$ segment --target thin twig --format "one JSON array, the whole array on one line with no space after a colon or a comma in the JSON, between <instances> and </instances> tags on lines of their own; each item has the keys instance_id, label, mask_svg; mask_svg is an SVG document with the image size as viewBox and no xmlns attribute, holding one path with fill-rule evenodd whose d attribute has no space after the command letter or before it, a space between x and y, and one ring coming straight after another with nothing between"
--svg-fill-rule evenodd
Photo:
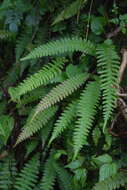
<instances>
[{"instance_id":1,"label":"thin twig","mask_svg":"<svg viewBox=\"0 0 127 190\"><path fill-rule=\"evenodd\" d=\"M121 104L121 109L122 115L123 115L125 120L127 121L127 106L125 102L122 98L120 98L118 99Z\"/></svg>"},{"instance_id":2,"label":"thin twig","mask_svg":"<svg viewBox=\"0 0 127 190\"><path fill-rule=\"evenodd\" d=\"M122 52L123 56L122 57L122 61L119 72L119 84L121 82L126 68L127 66L127 50L125 49L123 49Z\"/></svg>"},{"instance_id":3,"label":"thin twig","mask_svg":"<svg viewBox=\"0 0 127 190\"><path fill-rule=\"evenodd\" d=\"M88 39L88 35L89 31L90 23L91 14L93 3L94 0L91 0L90 8L88 16L88 21L87 26L86 35L85 39L87 40Z\"/></svg>"},{"instance_id":4,"label":"thin twig","mask_svg":"<svg viewBox=\"0 0 127 190\"><path fill-rule=\"evenodd\" d=\"M126 93L122 93L118 92L117 95L120 97L127 97L127 94Z\"/></svg>"},{"instance_id":5,"label":"thin twig","mask_svg":"<svg viewBox=\"0 0 127 190\"><path fill-rule=\"evenodd\" d=\"M121 112L117 113L111 124L111 127L109 129L109 133L113 136L114 136L118 137L118 133L117 135L116 133L112 131L115 123L116 122L118 117L120 113Z\"/></svg>"},{"instance_id":6,"label":"thin twig","mask_svg":"<svg viewBox=\"0 0 127 190\"><path fill-rule=\"evenodd\" d=\"M109 39L117 35L120 31L121 30L120 27L117 27L114 31L110 32L107 34L106 35L107 38Z\"/></svg>"}]
</instances>

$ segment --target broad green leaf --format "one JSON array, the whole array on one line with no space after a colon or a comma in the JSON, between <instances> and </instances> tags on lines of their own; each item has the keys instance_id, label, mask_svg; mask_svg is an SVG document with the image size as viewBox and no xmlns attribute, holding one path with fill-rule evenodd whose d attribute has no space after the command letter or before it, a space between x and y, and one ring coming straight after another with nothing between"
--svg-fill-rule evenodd
<instances>
[{"instance_id":1,"label":"broad green leaf","mask_svg":"<svg viewBox=\"0 0 127 190\"><path fill-rule=\"evenodd\" d=\"M106 21L104 17L93 17L92 21L91 22L91 28L92 32L96 34L97 35L99 35L103 33L104 31L104 27L106 23Z\"/></svg>"},{"instance_id":2,"label":"broad green leaf","mask_svg":"<svg viewBox=\"0 0 127 190\"><path fill-rule=\"evenodd\" d=\"M106 164L107 163L111 163L112 161L112 157L111 156L107 154L102 154L104 155L101 155L97 157L93 158L93 161L98 165Z\"/></svg>"},{"instance_id":3,"label":"broad green leaf","mask_svg":"<svg viewBox=\"0 0 127 190\"><path fill-rule=\"evenodd\" d=\"M102 165L99 171L99 181L101 181L105 180L105 179L110 177L116 174L117 174L118 167L117 166L115 163L108 163L103 165Z\"/></svg>"}]
</instances>

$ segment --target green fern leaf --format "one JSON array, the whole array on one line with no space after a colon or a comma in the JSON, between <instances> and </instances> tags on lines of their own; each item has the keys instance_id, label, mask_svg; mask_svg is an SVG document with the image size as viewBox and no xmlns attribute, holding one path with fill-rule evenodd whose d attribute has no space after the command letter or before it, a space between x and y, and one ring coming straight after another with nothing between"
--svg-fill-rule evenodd
<instances>
[{"instance_id":1,"label":"green fern leaf","mask_svg":"<svg viewBox=\"0 0 127 190\"><path fill-rule=\"evenodd\" d=\"M21 83L19 84L20 85L14 88L14 87L9 88L9 92L11 96L12 100L15 100L20 98L20 96L42 85L48 84L47 83L47 82L54 78L61 73L61 69L63 68L64 63L63 59L58 59L52 63L49 64L43 67L43 69L33 75L29 77Z\"/></svg>"},{"instance_id":2,"label":"green fern leaf","mask_svg":"<svg viewBox=\"0 0 127 190\"><path fill-rule=\"evenodd\" d=\"M32 190L35 186L37 182L39 169L39 164L40 166L39 160L39 156L37 153L36 156L35 156L27 163L25 165L19 174L15 181L15 185L14 186L16 190Z\"/></svg>"},{"instance_id":3,"label":"green fern leaf","mask_svg":"<svg viewBox=\"0 0 127 190\"><path fill-rule=\"evenodd\" d=\"M87 137L89 133L89 131L93 123L94 117L96 113L96 109L99 102L100 92L100 85L98 81L94 81L94 82L89 83L86 88L83 92L80 98L79 103L77 109L77 114L79 118L77 122L77 125L74 132L74 148L75 156L73 157L76 157L78 153L83 146L87 141Z\"/></svg>"},{"instance_id":4,"label":"green fern leaf","mask_svg":"<svg viewBox=\"0 0 127 190\"><path fill-rule=\"evenodd\" d=\"M55 168L56 174L58 177L58 181L61 188L61 190L73 190L72 187L72 179L71 175L67 172L67 170L58 163L55 163Z\"/></svg>"},{"instance_id":5,"label":"green fern leaf","mask_svg":"<svg viewBox=\"0 0 127 190\"><path fill-rule=\"evenodd\" d=\"M48 56L60 54L64 53L69 52L79 51L92 54L95 49L94 45L89 41L87 41L77 37L74 37L70 38L65 38L58 40L49 42L49 43L39 46L41 47L36 48L29 54L25 57L20 60L23 61L25 60L39 58L43 56Z\"/></svg>"},{"instance_id":6,"label":"green fern leaf","mask_svg":"<svg viewBox=\"0 0 127 190\"><path fill-rule=\"evenodd\" d=\"M77 101L73 101L75 102L70 103L65 109L64 111L56 122L55 125L54 129L52 133L51 140L50 138L49 144L51 144L54 139L55 139L60 135L62 135L60 134L69 127L70 127L71 122L72 122L76 115L76 113Z\"/></svg>"},{"instance_id":7,"label":"green fern leaf","mask_svg":"<svg viewBox=\"0 0 127 190\"><path fill-rule=\"evenodd\" d=\"M56 174L54 166L54 159L52 155L51 153L51 155L47 161L46 162L44 169L44 173L40 183L40 189L43 190L51 190L55 189L53 187L55 182Z\"/></svg>"},{"instance_id":8,"label":"green fern leaf","mask_svg":"<svg viewBox=\"0 0 127 190\"><path fill-rule=\"evenodd\" d=\"M17 140L16 145L18 144L27 138L28 138L34 134L38 131L44 126L45 126L50 119L52 117L53 117L57 110L57 107L50 107L50 108L44 111L45 112L41 112L37 115L35 116L37 117L33 117L35 118L31 120L32 114L30 116L28 119L28 120L25 126L24 126L22 131Z\"/></svg>"},{"instance_id":9,"label":"green fern leaf","mask_svg":"<svg viewBox=\"0 0 127 190\"><path fill-rule=\"evenodd\" d=\"M83 73L84 74L79 74L74 77L73 77L69 79L68 79L62 83L51 90L47 96L42 99L42 100L38 105L35 111L35 115L32 117L34 117L40 112L46 109L52 105L53 105L58 102L60 101L71 94L85 82L88 77L88 75L87 75Z\"/></svg>"},{"instance_id":10,"label":"green fern leaf","mask_svg":"<svg viewBox=\"0 0 127 190\"><path fill-rule=\"evenodd\" d=\"M14 159L10 157L8 158L4 158L4 162L2 164L0 168L0 189L2 190L6 190L11 189L12 186L15 179L16 173L17 175L16 163Z\"/></svg>"},{"instance_id":11,"label":"green fern leaf","mask_svg":"<svg viewBox=\"0 0 127 190\"><path fill-rule=\"evenodd\" d=\"M57 16L52 24L53 25L58 23L73 16L77 13L78 13L78 12L82 7L83 9L82 3L84 3L88 0L85 0L85 2L82 2L82 0L77 0L73 2L72 1L71 5L66 8Z\"/></svg>"},{"instance_id":12,"label":"green fern leaf","mask_svg":"<svg viewBox=\"0 0 127 190\"><path fill-rule=\"evenodd\" d=\"M104 130L106 125L107 125L108 120L109 120L114 108L116 107L117 93L118 81L119 63L119 57L116 52L114 46L109 42L111 41L107 41L103 44L98 46L97 50L98 68L98 72L100 76L101 86L101 87L103 94L103 109L104 121L104 125L103 130Z\"/></svg>"},{"instance_id":13,"label":"green fern leaf","mask_svg":"<svg viewBox=\"0 0 127 190\"><path fill-rule=\"evenodd\" d=\"M97 183L94 187L93 190L113 190L117 189L121 186L124 186L127 182L127 176L120 172L120 173L117 174L109 178Z\"/></svg>"},{"instance_id":14,"label":"green fern leaf","mask_svg":"<svg viewBox=\"0 0 127 190\"><path fill-rule=\"evenodd\" d=\"M31 28L29 29L30 28L26 28L26 31L20 36L16 42L16 47L15 51L16 57L16 62L19 61L20 58L22 54L26 48L32 37L32 32Z\"/></svg>"}]
</instances>

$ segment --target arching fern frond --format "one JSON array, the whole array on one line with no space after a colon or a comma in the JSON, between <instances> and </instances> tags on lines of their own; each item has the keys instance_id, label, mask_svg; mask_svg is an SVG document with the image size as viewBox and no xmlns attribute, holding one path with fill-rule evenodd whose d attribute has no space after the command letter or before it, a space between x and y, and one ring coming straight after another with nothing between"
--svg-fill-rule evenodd
<instances>
[{"instance_id":1,"label":"arching fern frond","mask_svg":"<svg viewBox=\"0 0 127 190\"><path fill-rule=\"evenodd\" d=\"M47 83L47 82L54 78L59 74L61 73L61 69L62 69L65 62L64 63L64 59L58 59L52 63L50 63L47 65L43 67L43 69L33 75L29 77L18 85L17 87L11 87L9 88L9 92L11 96L12 99L15 100L20 98L20 96L42 85L48 84Z\"/></svg>"},{"instance_id":2,"label":"arching fern frond","mask_svg":"<svg viewBox=\"0 0 127 190\"><path fill-rule=\"evenodd\" d=\"M115 108L116 104L117 96L118 78L119 66L119 57L116 52L115 49L115 48L111 43L110 41L106 41L104 44L100 45L99 46L97 49L98 69L98 73L100 74L101 87L103 94L103 106L104 124L104 129L107 124L108 120L109 120L114 108Z\"/></svg>"},{"instance_id":3,"label":"arching fern frond","mask_svg":"<svg viewBox=\"0 0 127 190\"><path fill-rule=\"evenodd\" d=\"M106 190L113 190L117 189L121 186L122 186L126 185L124 184L127 183L127 176L124 174L120 172L120 173L117 174L109 178L97 183L93 188L93 190L103 190L101 189Z\"/></svg>"},{"instance_id":4,"label":"arching fern frond","mask_svg":"<svg viewBox=\"0 0 127 190\"><path fill-rule=\"evenodd\" d=\"M41 47L36 48L29 54L25 57L21 59L21 61L38 58L44 56L48 56L60 54L64 53L69 52L79 51L88 53L92 54L94 49L95 49L94 45L89 41L87 41L81 38L75 37L71 37L73 38L65 38L58 40L49 42L49 43L39 46Z\"/></svg>"},{"instance_id":5,"label":"arching fern frond","mask_svg":"<svg viewBox=\"0 0 127 190\"><path fill-rule=\"evenodd\" d=\"M94 81L94 82L89 83L86 88L81 95L78 106L77 107L77 114L79 118L78 117L77 125L74 132L74 153L75 157L76 157L78 153L85 144L87 141L87 137L89 133L89 131L93 123L94 117L96 113L96 109L99 102L100 92L100 85L98 81Z\"/></svg>"},{"instance_id":6,"label":"arching fern frond","mask_svg":"<svg viewBox=\"0 0 127 190\"><path fill-rule=\"evenodd\" d=\"M22 131L17 140L16 145L18 144L27 138L31 136L41 129L41 128L47 124L47 123L51 118L52 117L53 117L57 110L57 107L51 107L45 110L46 111L41 112L37 115L35 116L37 117L33 117L35 118L31 120L33 113L32 113L28 119L28 120L25 126L24 126Z\"/></svg>"},{"instance_id":7,"label":"arching fern frond","mask_svg":"<svg viewBox=\"0 0 127 190\"><path fill-rule=\"evenodd\" d=\"M60 135L62 135L60 134L64 132L63 131L69 127L70 127L71 122L72 122L76 115L77 101L74 101L68 105L63 112L57 121L56 121L54 129L52 133L52 134L49 144L51 144L54 139L55 139Z\"/></svg>"},{"instance_id":8,"label":"arching fern frond","mask_svg":"<svg viewBox=\"0 0 127 190\"><path fill-rule=\"evenodd\" d=\"M55 87L50 91L48 95L44 97L40 103L38 105L35 111L35 115L44 110L58 102L71 94L85 82L88 77L88 73L87 75L83 73L81 74L79 74L74 77L73 77L69 79L68 79L59 85Z\"/></svg>"},{"instance_id":9,"label":"arching fern frond","mask_svg":"<svg viewBox=\"0 0 127 190\"><path fill-rule=\"evenodd\" d=\"M19 174L15 181L15 185L14 186L16 190L32 190L35 186L37 182L39 169L39 164L40 166L39 160L39 156L37 153L36 156L35 156L27 163L25 165Z\"/></svg>"}]
</instances>

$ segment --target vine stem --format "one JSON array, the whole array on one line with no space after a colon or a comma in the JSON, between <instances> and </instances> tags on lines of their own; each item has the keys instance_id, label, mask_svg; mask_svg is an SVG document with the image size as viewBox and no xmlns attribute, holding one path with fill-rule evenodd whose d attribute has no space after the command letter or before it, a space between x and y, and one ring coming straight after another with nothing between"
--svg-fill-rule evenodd
<instances>
[{"instance_id":1,"label":"vine stem","mask_svg":"<svg viewBox=\"0 0 127 190\"><path fill-rule=\"evenodd\" d=\"M87 26L86 35L85 39L87 40L88 39L89 29L90 25L91 13L93 5L94 0L91 0L89 12L88 17L88 21Z\"/></svg>"},{"instance_id":2,"label":"vine stem","mask_svg":"<svg viewBox=\"0 0 127 190\"><path fill-rule=\"evenodd\" d=\"M121 51L123 55L122 57L122 61L119 72L119 84L121 82L126 68L127 66L127 50L125 49L121 50Z\"/></svg>"}]
</instances>

